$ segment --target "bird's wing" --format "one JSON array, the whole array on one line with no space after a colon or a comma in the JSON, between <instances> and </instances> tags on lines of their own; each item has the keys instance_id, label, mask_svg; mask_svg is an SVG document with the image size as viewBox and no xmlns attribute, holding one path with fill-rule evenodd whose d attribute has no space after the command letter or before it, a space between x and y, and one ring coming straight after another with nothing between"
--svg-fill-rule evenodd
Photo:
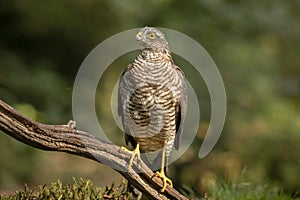
<instances>
[{"instance_id":1,"label":"bird's wing","mask_svg":"<svg viewBox=\"0 0 300 200\"><path fill-rule=\"evenodd\" d=\"M122 74L120 78L118 90L118 114L121 118L121 119L125 134L125 141L127 146L129 142L135 149L136 144L137 144L133 137L130 134L130 132L125 120L125 107L128 103L127 100L128 95L130 95L130 93L124 80L126 72L130 71L132 69L133 65L131 62L127 67Z\"/></svg>"},{"instance_id":2,"label":"bird's wing","mask_svg":"<svg viewBox=\"0 0 300 200\"><path fill-rule=\"evenodd\" d=\"M176 150L180 149L179 148L183 133L183 129L187 111L187 107L188 101L186 87L185 77L183 72L178 66L174 65L175 69L176 69L179 76L182 80L182 84L179 86L180 94L180 99L178 99L178 100L175 111L176 113L175 112L176 119L175 117L176 123L176 135L174 145Z\"/></svg>"}]
</instances>

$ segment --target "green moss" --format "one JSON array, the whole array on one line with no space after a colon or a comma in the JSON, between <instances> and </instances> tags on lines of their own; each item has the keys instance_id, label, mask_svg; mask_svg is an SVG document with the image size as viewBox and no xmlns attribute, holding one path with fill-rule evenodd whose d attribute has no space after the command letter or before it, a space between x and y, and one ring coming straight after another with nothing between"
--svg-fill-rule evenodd
<instances>
[{"instance_id":1,"label":"green moss","mask_svg":"<svg viewBox=\"0 0 300 200\"><path fill-rule=\"evenodd\" d=\"M131 195L126 190L126 184L122 183L119 185L112 184L111 186L107 186L103 188L98 187L93 184L90 180L85 180L81 179L78 181L74 178L72 184L64 184L60 181L55 182L48 186L47 185L39 186L33 188L29 188L26 184L23 191L18 191L11 195L2 195L0 198L2 200L35 200L39 199L60 200L69 200L74 199L78 200L101 199L131 199Z\"/></svg>"},{"instance_id":2,"label":"green moss","mask_svg":"<svg viewBox=\"0 0 300 200\"><path fill-rule=\"evenodd\" d=\"M72 184L63 184L59 180L49 185L37 186L33 188L29 188L26 184L23 191L17 191L13 194L9 195L1 195L0 200L39 200L43 199L50 200L87 200L102 199L125 200L134 199L131 193L127 192L127 187L125 182L118 185L112 182L111 186L107 186L102 188L96 186L89 180L80 179L78 182L74 177ZM248 183L232 184L221 183L214 186L214 187L208 190L204 197L195 197L197 196L189 186L182 186L181 192L190 199L197 200L300 200L300 198L292 198L292 196L283 192L281 188L264 185L256 185ZM145 197L141 198L145 200Z\"/></svg>"}]
</instances>

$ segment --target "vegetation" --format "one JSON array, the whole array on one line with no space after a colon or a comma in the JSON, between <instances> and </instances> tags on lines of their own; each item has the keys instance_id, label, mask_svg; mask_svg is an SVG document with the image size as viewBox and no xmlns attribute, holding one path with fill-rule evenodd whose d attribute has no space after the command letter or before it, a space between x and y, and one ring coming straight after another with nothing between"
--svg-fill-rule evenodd
<instances>
[{"instance_id":1,"label":"vegetation","mask_svg":"<svg viewBox=\"0 0 300 200\"><path fill-rule=\"evenodd\" d=\"M295 198L288 194L284 193L282 189L279 187L272 187L268 185L258 185L247 183L241 183L239 184L220 184L213 190L211 190L211 197L207 198L210 200L264 200L268 199L273 200L288 200L297 199L299 200L300 198Z\"/></svg>"},{"instance_id":2,"label":"vegetation","mask_svg":"<svg viewBox=\"0 0 300 200\"><path fill-rule=\"evenodd\" d=\"M46 185L29 188L26 184L23 190L17 191L13 194L8 195L6 194L0 196L0 200L17 200L52 199L62 199L69 200L73 199L77 200L110 199L118 200L133 199L133 195L127 191L126 185L124 182L118 185L112 183L112 186L101 188L94 185L91 181L80 179L80 181L73 179L73 184L63 184L59 180L50 184L49 186ZM272 187L265 185L254 186L254 185L246 183L236 184L229 184L231 185L225 184L220 184L215 188L208 191L203 198L196 197L193 191L189 187L185 186L182 188L182 192L188 197L192 199L207 200L264 200L268 199L273 200L297 200L289 195L283 193L279 187Z\"/></svg>"},{"instance_id":3,"label":"vegetation","mask_svg":"<svg viewBox=\"0 0 300 200\"><path fill-rule=\"evenodd\" d=\"M24 190L15 192L15 194L9 195L2 195L0 199L11 200L24 200L45 199L54 200L58 199L71 200L76 199L80 200L107 199L131 199L131 195L126 190L126 184L122 183L119 185L112 184L111 186L102 188L94 186L94 185L91 181L82 179L78 181L74 178L72 184L65 184L63 185L61 181L54 182L49 186L45 185L32 188L29 188L26 184Z\"/></svg>"}]
</instances>

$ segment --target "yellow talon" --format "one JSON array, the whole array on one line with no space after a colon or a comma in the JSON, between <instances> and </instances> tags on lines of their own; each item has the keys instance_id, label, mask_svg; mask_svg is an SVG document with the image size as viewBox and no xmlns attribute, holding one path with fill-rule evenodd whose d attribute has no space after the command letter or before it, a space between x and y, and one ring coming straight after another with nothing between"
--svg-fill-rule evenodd
<instances>
[{"instance_id":1,"label":"yellow talon","mask_svg":"<svg viewBox=\"0 0 300 200\"><path fill-rule=\"evenodd\" d=\"M163 189L162 187L161 192L164 192L167 186L168 183L171 186L169 187L173 187L173 185L171 179L170 179L167 177L166 176L164 171L165 159L165 155L166 151L164 148L162 151L162 155L161 168L160 172L156 172L155 176L157 176L161 178L162 178L163 182Z\"/></svg>"},{"instance_id":2,"label":"yellow talon","mask_svg":"<svg viewBox=\"0 0 300 200\"><path fill-rule=\"evenodd\" d=\"M131 153L132 155L128 165L128 169L130 169L133 163L134 156L135 157L137 157L137 161L140 161L141 159L140 155L139 144L137 144L135 149L133 151L126 149L128 148L122 147L121 148L123 151Z\"/></svg>"},{"instance_id":3,"label":"yellow talon","mask_svg":"<svg viewBox=\"0 0 300 200\"><path fill-rule=\"evenodd\" d=\"M162 187L161 192L164 192L167 186L168 183L170 186L170 187L174 187L173 186L171 179L170 179L167 177L166 176L164 172L164 168L163 170L162 168L160 172L156 172L156 175L154 176L157 176L161 178L162 178L163 182L163 189Z\"/></svg>"}]
</instances>

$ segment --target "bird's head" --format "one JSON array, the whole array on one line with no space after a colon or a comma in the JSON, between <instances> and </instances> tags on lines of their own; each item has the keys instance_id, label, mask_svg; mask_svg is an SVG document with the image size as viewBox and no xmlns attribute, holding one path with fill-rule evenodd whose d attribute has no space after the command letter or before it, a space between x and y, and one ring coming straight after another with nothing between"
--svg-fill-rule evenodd
<instances>
[{"instance_id":1,"label":"bird's head","mask_svg":"<svg viewBox=\"0 0 300 200\"><path fill-rule=\"evenodd\" d=\"M156 50L163 49L168 49L168 43L163 33L159 30L155 28L151 27L144 27L138 31L135 37L136 41L140 42L141 46L144 48L148 48Z\"/></svg>"}]
</instances>

